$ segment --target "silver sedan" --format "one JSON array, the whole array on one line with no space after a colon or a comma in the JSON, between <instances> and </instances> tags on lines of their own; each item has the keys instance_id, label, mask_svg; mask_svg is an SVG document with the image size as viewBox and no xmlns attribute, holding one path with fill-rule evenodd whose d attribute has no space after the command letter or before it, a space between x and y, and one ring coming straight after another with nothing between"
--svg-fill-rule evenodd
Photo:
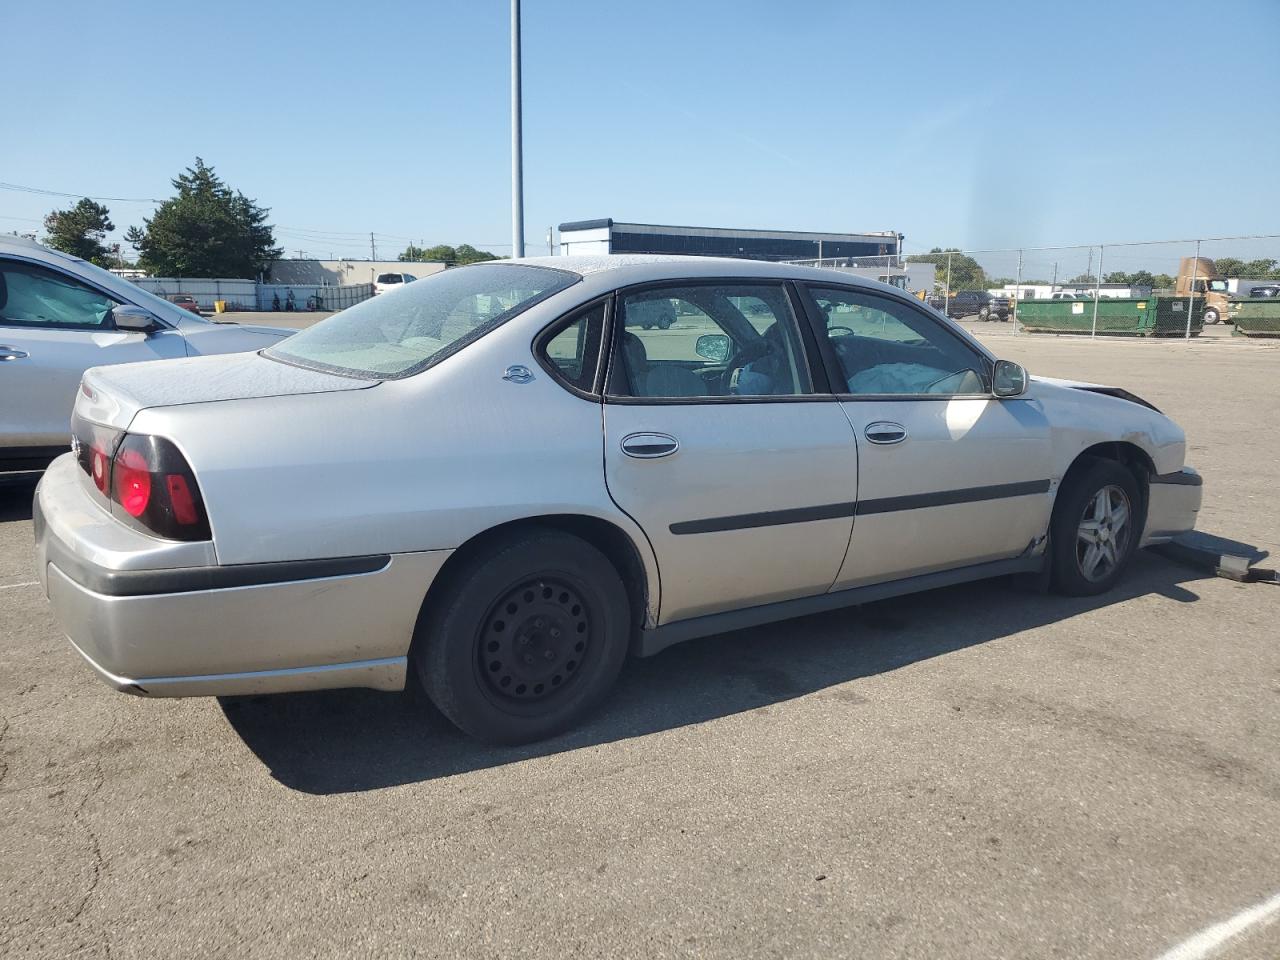
<instances>
[{"instance_id":1,"label":"silver sedan","mask_svg":"<svg viewBox=\"0 0 1280 960\"><path fill-rule=\"evenodd\" d=\"M1068 594L1097 594L1115 585L1138 549L1194 527L1201 478L1184 464L1184 433L1149 404L1117 387L1031 378L1015 363L999 360L953 323L893 288L832 271L737 260L647 257L567 257L488 263L449 270L347 310L259 353L90 369L76 397L73 453L56 460L37 489L35 515L40 577L61 624L90 666L114 688L145 696L240 694L350 686L395 690L414 679L462 730L492 742L523 742L563 730L604 698L626 659L703 635L982 578L1024 573Z\"/></svg>"},{"instance_id":2,"label":"silver sedan","mask_svg":"<svg viewBox=\"0 0 1280 960\"><path fill-rule=\"evenodd\" d=\"M92 366L261 349L291 334L291 330L210 322L80 258L16 237L0 237L0 482L28 473L36 475L55 457L67 450L70 439L68 424L77 387L85 370Z\"/></svg>"}]
</instances>

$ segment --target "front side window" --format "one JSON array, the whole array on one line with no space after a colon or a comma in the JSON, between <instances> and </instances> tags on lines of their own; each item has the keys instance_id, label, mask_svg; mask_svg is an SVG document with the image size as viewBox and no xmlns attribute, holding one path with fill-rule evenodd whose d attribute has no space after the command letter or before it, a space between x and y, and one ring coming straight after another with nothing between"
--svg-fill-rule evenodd
<instances>
[{"instance_id":1,"label":"front side window","mask_svg":"<svg viewBox=\"0 0 1280 960\"><path fill-rule=\"evenodd\" d=\"M824 322L825 332L838 361L845 392L857 395L966 395L988 393L987 361L923 312L897 300L861 292L841 289L809 288Z\"/></svg>"},{"instance_id":2,"label":"front side window","mask_svg":"<svg viewBox=\"0 0 1280 960\"><path fill-rule=\"evenodd\" d=\"M110 312L117 302L101 292L65 274L26 263L0 260L0 325L65 328L110 329Z\"/></svg>"},{"instance_id":3,"label":"front side window","mask_svg":"<svg viewBox=\"0 0 1280 960\"><path fill-rule=\"evenodd\" d=\"M808 394L812 389L798 329L785 289L780 285L747 283L674 286L621 294L619 302L621 322L610 367L610 395L639 398L711 398L789 396Z\"/></svg>"},{"instance_id":4,"label":"front side window","mask_svg":"<svg viewBox=\"0 0 1280 960\"><path fill-rule=\"evenodd\" d=\"M263 355L285 362L352 376L392 379L413 375L453 353L542 300L576 283L581 277L568 271L517 264L488 263L445 270L408 286L394 297L372 297L270 347Z\"/></svg>"}]
</instances>

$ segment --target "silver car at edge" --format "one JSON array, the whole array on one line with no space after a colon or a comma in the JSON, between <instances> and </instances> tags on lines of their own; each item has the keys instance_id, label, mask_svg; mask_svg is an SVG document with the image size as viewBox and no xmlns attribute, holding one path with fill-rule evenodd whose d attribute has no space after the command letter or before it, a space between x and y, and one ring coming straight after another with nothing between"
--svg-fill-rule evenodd
<instances>
[{"instance_id":1,"label":"silver car at edge","mask_svg":"<svg viewBox=\"0 0 1280 960\"><path fill-rule=\"evenodd\" d=\"M210 322L84 260L18 237L0 237L0 481L39 471L70 445L69 420L81 376L88 367L167 358L262 349L294 331Z\"/></svg>"},{"instance_id":2,"label":"silver car at edge","mask_svg":"<svg viewBox=\"0 0 1280 960\"><path fill-rule=\"evenodd\" d=\"M1151 405L1119 388L1032 378L1017 364L997 359L958 326L893 288L830 271L740 260L617 256L543 258L482 264L446 271L343 312L262 352L89 370L75 404L75 449L46 471L34 502L39 578L74 648L115 689L147 696L246 694L355 686L397 691L413 678L462 730L491 742L524 742L563 730L604 698L628 654L645 656L697 636L981 578L1020 573L1071 594L1101 593L1118 581L1137 549L1194 527L1202 480L1184 464L1184 433ZM626 321L657 308L676 317L665 330Z\"/></svg>"}]
</instances>

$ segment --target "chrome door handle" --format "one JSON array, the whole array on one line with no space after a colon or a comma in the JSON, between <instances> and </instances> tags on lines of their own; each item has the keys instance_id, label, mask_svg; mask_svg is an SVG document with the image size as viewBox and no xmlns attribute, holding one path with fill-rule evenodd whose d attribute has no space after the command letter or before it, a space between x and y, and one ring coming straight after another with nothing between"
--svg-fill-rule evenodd
<instances>
[{"instance_id":1,"label":"chrome door handle","mask_svg":"<svg viewBox=\"0 0 1280 960\"><path fill-rule=\"evenodd\" d=\"M24 359L28 357L28 353L11 346L4 345L0 345L0 362Z\"/></svg>"},{"instance_id":2,"label":"chrome door handle","mask_svg":"<svg viewBox=\"0 0 1280 960\"><path fill-rule=\"evenodd\" d=\"M863 434L870 443L885 445L900 443L907 438L908 433L905 427L899 423L886 421L879 421L867 425Z\"/></svg>"},{"instance_id":3,"label":"chrome door handle","mask_svg":"<svg viewBox=\"0 0 1280 960\"><path fill-rule=\"evenodd\" d=\"M672 436L660 433L632 433L622 439L620 445L624 454L631 457L641 459L654 459L668 456L677 452L679 448L679 442Z\"/></svg>"}]
</instances>

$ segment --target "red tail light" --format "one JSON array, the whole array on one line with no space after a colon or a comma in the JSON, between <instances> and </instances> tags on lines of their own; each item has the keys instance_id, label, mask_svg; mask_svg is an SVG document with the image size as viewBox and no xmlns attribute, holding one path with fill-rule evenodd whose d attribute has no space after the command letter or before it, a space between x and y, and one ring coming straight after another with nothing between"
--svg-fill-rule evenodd
<instances>
[{"instance_id":1,"label":"red tail light","mask_svg":"<svg viewBox=\"0 0 1280 960\"><path fill-rule=\"evenodd\" d=\"M151 474L143 457L136 449L122 447L115 459L113 470L113 500L121 505L130 516L137 518L145 513L150 503L151 491Z\"/></svg>"},{"instance_id":2,"label":"red tail light","mask_svg":"<svg viewBox=\"0 0 1280 960\"><path fill-rule=\"evenodd\" d=\"M165 438L136 434L126 434L76 418L72 425L78 462L95 487L110 503L111 513L127 524L162 538L178 540L208 540L211 534L200 490L189 464L174 444Z\"/></svg>"},{"instance_id":3,"label":"red tail light","mask_svg":"<svg viewBox=\"0 0 1280 960\"><path fill-rule=\"evenodd\" d=\"M165 438L136 434L126 434L117 448L112 466L112 499L127 515L120 518L162 538L180 540L206 540L211 534L197 482L185 458L173 443Z\"/></svg>"}]
</instances>

